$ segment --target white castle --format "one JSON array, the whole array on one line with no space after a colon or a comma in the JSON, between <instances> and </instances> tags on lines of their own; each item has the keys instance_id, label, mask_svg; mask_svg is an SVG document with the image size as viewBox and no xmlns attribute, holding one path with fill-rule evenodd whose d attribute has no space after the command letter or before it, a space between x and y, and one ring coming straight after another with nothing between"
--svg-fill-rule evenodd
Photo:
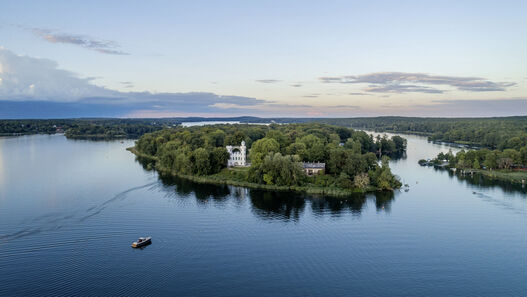
<instances>
[{"instance_id":1,"label":"white castle","mask_svg":"<svg viewBox=\"0 0 527 297\"><path fill-rule=\"evenodd\" d=\"M230 157L228 161L228 167L237 166L245 166L247 165L246 160L246 148L245 141L242 141L240 146L226 146L226 148L230 155Z\"/></svg>"}]
</instances>

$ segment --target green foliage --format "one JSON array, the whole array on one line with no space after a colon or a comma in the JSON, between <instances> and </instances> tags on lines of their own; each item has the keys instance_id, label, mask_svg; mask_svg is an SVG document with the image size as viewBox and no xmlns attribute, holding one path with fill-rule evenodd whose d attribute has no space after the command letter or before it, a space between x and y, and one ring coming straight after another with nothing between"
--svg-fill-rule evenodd
<instances>
[{"instance_id":1,"label":"green foliage","mask_svg":"<svg viewBox=\"0 0 527 297\"><path fill-rule=\"evenodd\" d=\"M265 137L254 142L252 146L250 151L251 161L256 167L263 162L264 157L271 153L280 152L280 144L273 138Z\"/></svg>"},{"instance_id":2,"label":"green foliage","mask_svg":"<svg viewBox=\"0 0 527 297\"><path fill-rule=\"evenodd\" d=\"M388 161L390 160L385 155L382 159L381 166L369 171L369 177L372 185L373 185L380 189L384 190L388 190L400 187L401 185L400 181L392 174L390 170Z\"/></svg>"},{"instance_id":3,"label":"green foliage","mask_svg":"<svg viewBox=\"0 0 527 297\"><path fill-rule=\"evenodd\" d=\"M510 148L518 151L527 145L527 117L524 116L520 117L482 118L431 118L397 117L357 118L349 119L320 119L317 121L336 125L349 126L380 132L392 132L420 134L429 136L430 140L449 142L461 142L499 150ZM400 140L395 140L396 144L400 144Z\"/></svg>"},{"instance_id":4,"label":"green foliage","mask_svg":"<svg viewBox=\"0 0 527 297\"><path fill-rule=\"evenodd\" d=\"M515 168L527 167L527 159L525 158L527 153L527 148L523 148L519 151L512 149L506 149L502 151L497 150L491 151L487 149L476 150L460 151L454 156L453 154L446 154L440 153L434 161L438 162L445 159L449 161L449 166L461 169L481 169L483 164L484 169L490 170L495 169L502 169L509 170Z\"/></svg>"},{"instance_id":5,"label":"green foliage","mask_svg":"<svg viewBox=\"0 0 527 297\"><path fill-rule=\"evenodd\" d=\"M354 177L354 186L360 189L364 189L368 186L370 185L370 179L368 174L364 173L360 173Z\"/></svg>"},{"instance_id":6,"label":"green foliage","mask_svg":"<svg viewBox=\"0 0 527 297\"><path fill-rule=\"evenodd\" d=\"M472 168L476 169L480 169L481 168L478 160L476 160L478 159L474 160Z\"/></svg>"},{"instance_id":7,"label":"green foliage","mask_svg":"<svg viewBox=\"0 0 527 297\"><path fill-rule=\"evenodd\" d=\"M342 172L339 177L337 182L339 187L347 189L348 188L352 188L353 186L352 180L351 180L349 175L344 172ZM358 188L360 188L359 186Z\"/></svg>"},{"instance_id":8,"label":"green foliage","mask_svg":"<svg viewBox=\"0 0 527 297\"><path fill-rule=\"evenodd\" d=\"M249 178L251 182L260 183L264 183L269 185L288 186L295 186L304 184L306 177L298 161L295 157L286 155L282 157L281 153L273 153L271 152L265 157L261 163L252 165L249 171Z\"/></svg>"},{"instance_id":9,"label":"green foliage","mask_svg":"<svg viewBox=\"0 0 527 297\"><path fill-rule=\"evenodd\" d=\"M159 130L168 125L167 121L159 122L153 122L147 119L60 119L58 120L0 120L0 136L7 135L13 135L36 134L41 133L50 134L61 133L65 132L66 137L77 139L104 139L137 138L144 134Z\"/></svg>"},{"instance_id":10,"label":"green foliage","mask_svg":"<svg viewBox=\"0 0 527 297\"><path fill-rule=\"evenodd\" d=\"M156 168L183 175L198 176L216 176L227 179L279 187L287 186L291 187L310 186L357 190L369 189L370 185L381 185L383 189L393 189L399 184L387 165L379 166L377 154L392 154L404 149L405 139L381 137L375 139L363 132L345 128L313 123L311 124L266 125L217 125L211 126L177 127L143 135L136 143L135 150L139 153L157 159ZM229 144L237 145L244 140L249 148L251 167L243 173L236 168L225 170L229 155L224 146ZM326 174L321 174L311 177L307 177L300 162L318 162L326 163ZM346 137L346 144L341 147L342 137Z\"/></svg>"}]
</instances>

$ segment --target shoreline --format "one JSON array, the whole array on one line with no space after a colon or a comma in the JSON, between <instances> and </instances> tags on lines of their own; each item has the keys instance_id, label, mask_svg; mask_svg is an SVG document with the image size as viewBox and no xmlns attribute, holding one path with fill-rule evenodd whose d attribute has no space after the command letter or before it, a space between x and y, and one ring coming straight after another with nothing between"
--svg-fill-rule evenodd
<instances>
[{"instance_id":1,"label":"shoreline","mask_svg":"<svg viewBox=\"0 0 527 297\"><path fill-rule=\"evenodd\" d=\"M315 195L328 196L340 198L347 197L356 194L363 194L381 192L395 191L397 189L387 190L382 190L370 186L364 190L355 190L339 188L300 186L284 186L268 185L235 180L225 178L217 174L205 176L183 175L155 165L151 168L156 170L161 174L169 175L184 179L201 184L228 185L263 190L285 192L294 192ZM125 150L127 150L139 157L153 161L157 161L159 158L138 152L134 147L130 147Z\"/></svg>"},{"instance_id":2,"label":"shoreline","mask_svg":"<svg viewBox=\"0 0 527 297\"><path fill-rule=\"evenodd\" d=\"M488 170L476 169L472 169L476 174L480 174L484 176L493 180L505 181L517 184L523 184L527 183L527 171L522 171L494 170L490 171Z\"/></svg>"},{"instance_id":3,"label":"shoreline","mask_svg":"<svg viewBox=\"0 0 527 297\"><path fill-rule=\"evenodd\" d=\"M475 169L470 168L465 170L469 173L462 174L461 169L458 169L453 173L457 176L464 176L471 175L470 171L476 174L478 174L491 180L496 181L500 181L523 185L527 184L527 171L516 170L501 170L497 169L493 170ZM436 169L451 171L455 167L432 165Z\"/></svg>"}]
</instances>

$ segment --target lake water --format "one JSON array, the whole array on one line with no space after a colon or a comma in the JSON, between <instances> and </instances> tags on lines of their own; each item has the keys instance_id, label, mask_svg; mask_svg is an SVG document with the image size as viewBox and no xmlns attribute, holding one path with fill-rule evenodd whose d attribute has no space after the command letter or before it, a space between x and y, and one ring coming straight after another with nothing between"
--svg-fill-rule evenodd
<instances>
[{"instance_id":1,"label":"lake water","mask_svg":"<svg viewBox=\"0 0 527 297\"><path fill-rule=\"evenodd\" d=\"M446 172L419 166L416 160L433 156L449 147L428 143L424 137L408 136L408 157L391 163L392 169L410 186L409 190L339 199L310 197L297 194L263 192L240 188L197 185L183 181L160 177L140 163L125 148L133 145L133 141L96 142L67 140L63 135L37 135L12 138L0 138L0 295L94 295L258 296L527 296L527 191L520 185L500 184L477 178L460 179ZM144 235L153 235L153 243L143 249L131 249L131 242Z\"/></svg>"}]
</instances>

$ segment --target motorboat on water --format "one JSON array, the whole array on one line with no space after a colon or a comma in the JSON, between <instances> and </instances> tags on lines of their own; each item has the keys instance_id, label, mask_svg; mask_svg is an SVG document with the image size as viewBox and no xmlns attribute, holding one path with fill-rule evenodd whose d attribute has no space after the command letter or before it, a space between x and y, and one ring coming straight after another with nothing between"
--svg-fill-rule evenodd
<instances>
[{"instance_id":1,"label":"motorboat on water","mask_svg":"<svg viewBox=\"0 0 527 297\"><path fill-rule=\"evenodd\" d=\"M149 244L151 244L151 237L149 236L147 237L141 237L135 242L133 242L131 246L134 248L137 248L145 246Z\"/></svg>"}]
</instances>

